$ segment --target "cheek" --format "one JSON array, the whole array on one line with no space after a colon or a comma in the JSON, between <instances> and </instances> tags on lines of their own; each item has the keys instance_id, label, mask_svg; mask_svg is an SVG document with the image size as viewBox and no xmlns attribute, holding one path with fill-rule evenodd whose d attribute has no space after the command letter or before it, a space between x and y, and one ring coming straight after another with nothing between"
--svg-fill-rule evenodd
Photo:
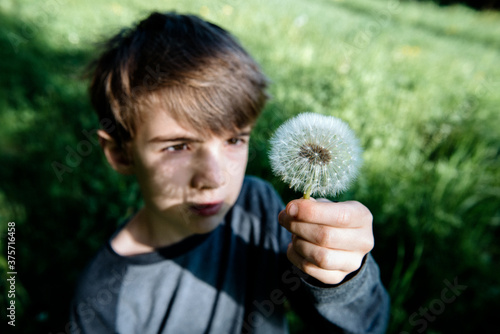
<instances>
[{"instance_id":1,"label":"cheek","mask_svg":"<svg viewBox=\"0 0 500 334\"><path fill-rule=\"evenodd\" d=\"M155 197L168 198L177 198L182 196L183 190L183 186L189 177L189 169L185 162L181 160L176 161L173 163L160 158L153 161L149 161L139 167L140 171L138 177L139 182L145 196L154 199Z\"/></svg>"},{"instance_id":2,"label":"cheek","mask_svg":"<svg viewBox=\"0 0 500 334\"><path fill-rule=\"evenodd\" d=\"M248 158L248 150L244 150L244 151L231 155L226 159L227 164L226 168L226 172L230 175L229 176L237 178L241 176L245 172Z\"/></svg>"},{"instance_id":3,"label":"cheek","mask_svg":"<svg viewBox=\"0 0 500 334\"><path fill-rule=\"evenodd\" d=\"M226 160L227 163L225 171L226 172L226 176L230 181L231 187L235 189L239 194L239 189L243 181L245 173L247 162L248 157L246 151L244 154L242 153L232 156Z\"/></svg>"}]
</instances>

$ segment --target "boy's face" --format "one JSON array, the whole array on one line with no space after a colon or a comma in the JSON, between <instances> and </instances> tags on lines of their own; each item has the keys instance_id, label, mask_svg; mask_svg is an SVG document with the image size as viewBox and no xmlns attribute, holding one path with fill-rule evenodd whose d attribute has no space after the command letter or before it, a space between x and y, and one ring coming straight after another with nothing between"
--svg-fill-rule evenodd
<instances>
[{"instance_id":1,"label":"boy's face","mask_svg":"<svg viewBox=\"0 0 500 334\"><path fill-rule=\"evenodd\" d=\"M248 155L248 144L251 126L223 136L197 132L192 128L181 125L165 111L156 109L147 116L139 126L130 147L134 165L133 169L139 183L145 202L145 209L150 219L165 224L177 235L186 236L196 233L207 233L216 228L238 197L243 181Z\"/></svg>"}]
</instances>

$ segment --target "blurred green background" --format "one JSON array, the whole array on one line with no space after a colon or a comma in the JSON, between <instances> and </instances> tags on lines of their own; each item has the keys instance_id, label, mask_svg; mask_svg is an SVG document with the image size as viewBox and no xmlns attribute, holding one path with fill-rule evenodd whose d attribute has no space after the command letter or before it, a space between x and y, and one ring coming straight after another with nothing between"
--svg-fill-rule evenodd
<instances>
[{"instance_id":1,"label":"blurred green background","mask_svg":"<svg viewBox=\"0 0 500 334\"><path fill-rule=\"evenodd\" d=\"M195 13L233 32L264 69L273 82L271 90L272 97L252 137L248 173L271 180L286 201L298 197L270 173L267 140L280 123L299 112L311 111L338 116L350 124L362 141L365 162L357 183L341 199L357 199L373 212L376 243L373 253L381 268L382 279L392 297L392 312L389 332L486 333L497 315L500 297L500 227L500 94L500 14L492 11L477 12L462 6L439 7L430 2L305 0L149 1L128 0L118 2L55 0L45 2L0 0L0 269L0 328L7 327L6 240L7 221L16 221L16 330L25 333L66 333L67 312L75 281L85 264L116 227L118 221L131 213L140 204L138 189L130 178L119 176L108 167L90 135L99 125L87 98L87 81L82 78L83 68L95 54L95 43L146 16L153 9ZM308 326L291 314L292 332L298 333ZM450 292L442 293L449 284L463 286L452 301Z\"/></svg>"}]
</instances>

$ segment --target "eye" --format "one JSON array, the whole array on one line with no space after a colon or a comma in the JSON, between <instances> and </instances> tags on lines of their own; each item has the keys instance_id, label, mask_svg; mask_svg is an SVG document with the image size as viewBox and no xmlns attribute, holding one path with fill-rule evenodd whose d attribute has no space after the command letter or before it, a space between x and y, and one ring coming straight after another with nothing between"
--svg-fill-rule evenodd
<instances>
[{"instance_id":1,"label":"eye","mask_svg":"<svg viewBox=\"0 0 500 334\"><path fill-rule=\"evenodd\" d=\"M188 149L188 145L185 143L180 143L182 144L173 145L162 149L162 151L174 152L177 151L183 151Z\"/></svg>"},{"instance_id":2,"label":"eye","mask_svg":"<svg viewBox=\"0 0 500 334\"><path fill-rule=\"evenodd\" d=\"M245 143L245 140L242 138L241 138L236 137L232 138L227 141L229 145L240 145Z\"/></svg>"}]
</instances>

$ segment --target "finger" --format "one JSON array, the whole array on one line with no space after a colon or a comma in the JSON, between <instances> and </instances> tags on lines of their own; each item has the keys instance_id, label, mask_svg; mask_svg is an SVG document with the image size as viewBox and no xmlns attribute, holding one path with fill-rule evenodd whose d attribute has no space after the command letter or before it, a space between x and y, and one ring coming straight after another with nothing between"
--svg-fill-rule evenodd
<instances>
[{"instance_id":1,"label":"finger","mask_svg":"<svg viewBox=\"0 0 500 334\"><path fill-rule=\"evenodd\" d=\"M372 223L373 218L370 211L362 204L356 201L340 202L336 203L332 202L326 202L314 201L302 199L290 201L286 208L286 213L296 220L306 222L326 225L345 228L356 228L365 226Z\"/></svg>"},{"instance_id":2,"label":"finger","mask_svg":"<svg viewBox=\"0 0 500 334\"><path fill-rule=\"evenodd\" d=\"M349 251L335 250L319 246L297 237L294 237L292 243L294 250L303 258L317 267L322 269L331 271L334 270L338 270L346 272L352 272L358 269L361 265L364 255L364 254Z\"/></svg>"},{"instance_id":3,"label":"finger","mask_svg":"<svg viewBox=\"0 0 500 334\"><path fill-rule=\"evenodd\" d=\"M297 213L294 210L298 208L295 205L295 209L293 209L291 204L295 202L293 201L292 201L288 203L288 204L285 208L285 209L280 212L278 216L278 219L281 225L285 226L284 227L288 226L291 221L296 220ZM307 200L313 202L314 202L318 201L312 197ZM321 201L327 201L331 203L331 202L326 199L321 198L323 199L318 199Z\"/></svg>"},{"instance_id":4,"label":"finger","mask_svg":"<svg viewBox=\"0 0 500 334\"><path fill-rule=\"evenodd\" d=\"M295 213L290 210L292 210L288 204L287 207L279 213L278 217L279 223L285 227L292 221L296 219L296 215ZM321 198L317 201L325 201L330 202L329 200L322 198ZM316 202L317 200L315 199L311 197L310 199L309 197L309 201ZM291 201L289 204L292 203Z\"/></svg>"},{"instance_id":5,"label":"finger","mask_svg":"<svg viewBox=\"0 0 500 334\"><path fill-rule=\"evenodd\" d=\"M316 224L296 221L283 210L279 215L279 223L290 232L310 242L324 247L341 250L358 250L367 253L373 249L374 245L374 238L371 224L362 228L343 228L333 227L326 225Z\"/></svg>"},{"instance_id":6,"label":"finger","mask_svg":"<svg viewBox=\"0 0 500 334\"><path fill-rule=\"evenodd\" d=\"M326 284L339 284L349 273L338 270L329 271L320 268L308 261L306 259L296 252L291 243L289 246L287 252L287 256L291 263L301 270L305 273L313 277Z\"/></svg>"},{"instance_id":7,"label":"finger","mask_svg":"<svg viewBox=\"0 0 500 334\"><path fill-rule=\"evenodd\" d=\"M367 253L374 247L374 238L371 230L349 229L332 227L325 225L313 224L286 220L283 226L293 234L307 241L322 247L333 249L350 251L355 250L363 251Z\"/></svg>"}]
</instances>

